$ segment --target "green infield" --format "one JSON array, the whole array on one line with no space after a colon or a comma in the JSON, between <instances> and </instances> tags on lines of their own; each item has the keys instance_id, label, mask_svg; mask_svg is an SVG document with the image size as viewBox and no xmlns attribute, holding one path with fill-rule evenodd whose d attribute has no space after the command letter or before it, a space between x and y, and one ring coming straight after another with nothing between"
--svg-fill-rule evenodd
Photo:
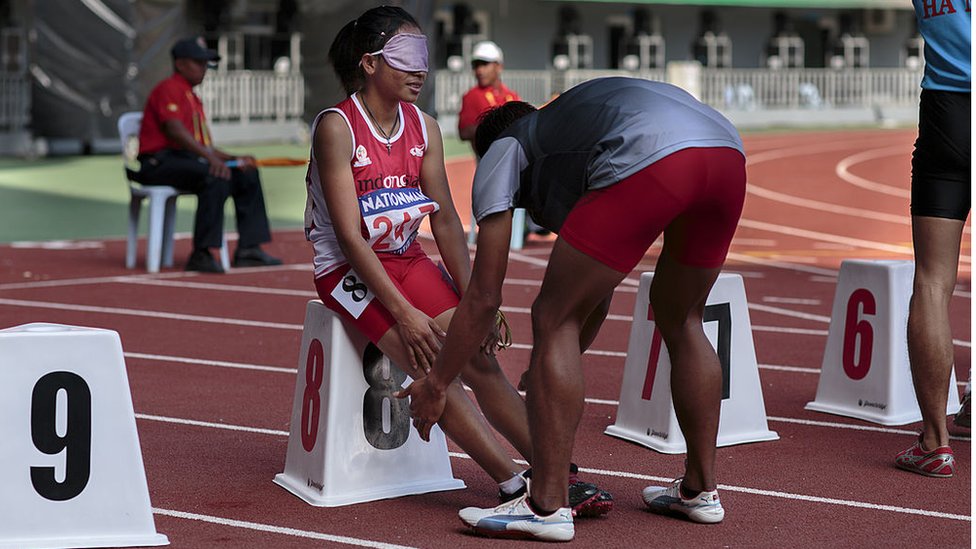
<instances>
[{"instance_id":1,"label":"green infield","mask_svg":"<svg viewBox=\"0 0 976 549\"><path fill-rule=\"evenodd\" d=\"M117 155L94 155L88 156L53 157L30 160L0 157L0 242L106 238L124 238L127 228L129 193L123 174L121 158ZM273 229L302 228L305 203L305 166L261 168L261 174L268 212ZM227 151L259 157L308 157L308 145L290 144L228 147ZM177 202L177 232L190 232L197 200L192 195L180 197ZM445 139L445 150L448 157L470 155L470 149L467 144L454 139ZM233 201L227 203L226 228L234 230ZM145 235L145 207L141 221L140 234Z\"/></svg>"}]
</instances>

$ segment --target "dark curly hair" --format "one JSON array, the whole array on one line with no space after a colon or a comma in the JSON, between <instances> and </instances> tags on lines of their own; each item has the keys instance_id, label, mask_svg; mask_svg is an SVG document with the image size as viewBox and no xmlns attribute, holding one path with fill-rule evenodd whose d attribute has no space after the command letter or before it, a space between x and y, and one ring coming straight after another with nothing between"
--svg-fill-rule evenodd
<instances>
[{"instance_id":1,"label":"dark curly hair","mask_svg":"<svg viewBox=\"0 0 976 549\"><path fill-rule=\"evenodd\" d=\"M396 34L401 27L406 26L421 28L415 19L403 8L392 6L380 6L366 11L356 19L346 24L339 32L329 48L328 57L347 94L351 95L363 85L363 74L359 63L364 54L382 49L386 42Z\"/></svg>"},{"instance_id":2,"label":"dark curly hair","mask_svg":"<svg viewBox=\"0 0 976 549\"><path fill-rule=\"evenodd\" d=\"M475 137L475 149L479 157L484 156L490 146L512 123L521 118L536 111L535 107L528 103L521 101L512 101L500 106L487 110L479 116Z\"/></svg>"}]
</instances>

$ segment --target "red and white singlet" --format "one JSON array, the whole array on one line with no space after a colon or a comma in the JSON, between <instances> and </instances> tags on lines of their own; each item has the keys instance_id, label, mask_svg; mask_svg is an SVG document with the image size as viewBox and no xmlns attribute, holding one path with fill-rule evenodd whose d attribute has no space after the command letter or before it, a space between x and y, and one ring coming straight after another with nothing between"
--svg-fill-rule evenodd
<instances>
[{"instance_id":1,"label":"red and white singlet","mask_svg":"<svg viewBox=\"0 0 976 549\"><path fill-rule=\"evenodd\" d=\"M345 120L352 136L353 152L350 163L360 207L362 234L375 252L382 253L402 254L414 241L423 218L439 209L438 204L425 195L420 188L421 167L427 148L427 131L422 112L413 104L401 102L399 106L400 126L388 143L370 124L367 113L355 93L334 107L324 110L318 114L312 124L313 135L321 117L330 112L336 112ZM313 243L315 276L319 277L347 263L341 251L326 205L318 173L317 161L313 150L310 154L310 164L306 178L307 198L305 217L306 238Z\"/></svg>"}]
</instances>

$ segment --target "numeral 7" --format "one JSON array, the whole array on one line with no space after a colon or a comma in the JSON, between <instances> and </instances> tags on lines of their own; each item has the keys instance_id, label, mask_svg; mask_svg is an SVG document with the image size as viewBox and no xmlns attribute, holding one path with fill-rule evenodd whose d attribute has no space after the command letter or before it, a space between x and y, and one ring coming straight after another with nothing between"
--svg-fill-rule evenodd
<instances>
[{"instance_id":1,"label":"numeral 7","mask_svg":"<svg viewBox=\"0 0 976 549\"><path fill-rule=\"evenodd\" d=\"M721 303L706 306L704 311L703 322L718 322L717 352L722 372L722 400L730 398L731 326L730 303ZM657 368L660 358L662 343L662 336L656 324L652 335L651 348L641 396L642 400L650 400ZM647 315L649 321L654 321L652 308L649 304Z\"/></svg>"}]
</instances>

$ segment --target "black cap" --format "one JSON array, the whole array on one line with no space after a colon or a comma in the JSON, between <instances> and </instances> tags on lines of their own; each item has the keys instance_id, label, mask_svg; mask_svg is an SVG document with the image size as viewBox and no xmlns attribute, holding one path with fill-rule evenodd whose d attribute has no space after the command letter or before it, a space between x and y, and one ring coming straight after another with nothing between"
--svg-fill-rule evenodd
<instances>
[{"instance_id":1,"label":"black cap","mask_svg":"<svg viewBox=\"0 0 976 549\"><path fill-rule=\"evenodd\" d=\"M206 61L220 61L220 57L215 50L208 49L206 43L203 38L199 37L187 38L176 42L171 49L171 55L173 59L178 59L185 58Z\"/></svg>"}]
</instances>

